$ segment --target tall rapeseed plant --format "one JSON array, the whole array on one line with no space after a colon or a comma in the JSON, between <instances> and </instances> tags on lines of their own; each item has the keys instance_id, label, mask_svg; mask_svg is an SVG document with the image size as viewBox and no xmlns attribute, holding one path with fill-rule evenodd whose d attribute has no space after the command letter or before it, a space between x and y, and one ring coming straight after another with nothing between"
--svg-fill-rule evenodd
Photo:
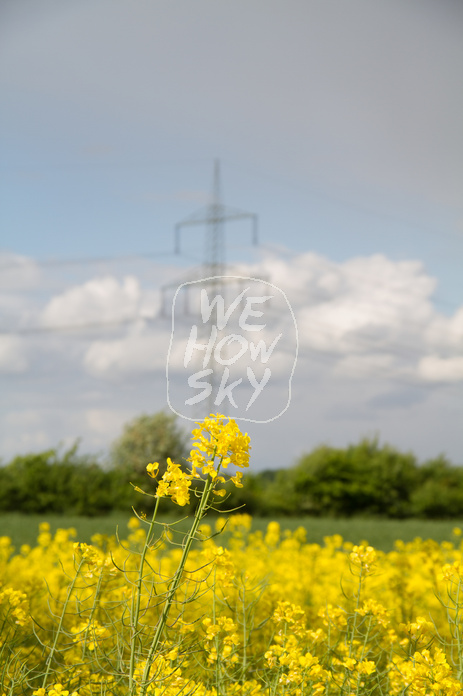
<instances>
[{"instance_id":1,"label":"tall rapeseed plant","mask_svg":"<svg viewBox=\"0 0 463 696\"><path fill-rule=\"evenodd\" d=\"M145 696L150 680L151 671L176 594L181 584L186 563L194 540L197 536L199 526L211 505L214 496L223 497L227 491L220 486L226 482L226 478L221 472L231 464L243 468L248 467L249 461L250 438L247 434L243 435L232 418L226 424L224 416L212 414L193 431L193 446L189 459L191 466L189 472L184 472L180 466L169 459L167 469L158 484L155 496L157 501L141 555L132 625L132 637L129 673L129 694L133 696L138 688L140 696ZM138 641L139 629L138 625L143 582L145 573L145 558L152 538L160 497L169 497L176 505L185 506L190 502L190 487L193 479L201 479L199 471L206 477L191 526L184 539L182 552L177 569L168 583L163 602L163 606L145 661L139 686L135 678L135 657ZM159 468L159 463L149 463L146 472L155 479ZM238 472L233 476L227 476L236 486L241 487L242 472Z\"/></svg>"}]
</instances>

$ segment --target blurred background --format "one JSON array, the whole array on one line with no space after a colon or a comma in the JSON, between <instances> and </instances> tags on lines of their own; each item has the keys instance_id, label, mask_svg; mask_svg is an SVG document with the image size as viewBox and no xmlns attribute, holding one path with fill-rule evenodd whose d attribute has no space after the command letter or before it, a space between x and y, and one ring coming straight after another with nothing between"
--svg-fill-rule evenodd
<instances>
[{"instance_id":1,"label":"blurred background","mask_svg":"<svg viewBox=\"0 0 463 696\"><path fill-rule=\"evenodd\" d=\"M302 454L323 443L339 448L374 436L423 460L444 454L457 464L463 463L463 205L463 4L453 0L389 0L385 2L260 1L114 0L0 0L1 155L0 310L0 456L5 463L18 454L79 442L80 451L104 457L128 420L167 409L165 366L171 326L161 307L161 288L192 276L205 259L205 227L184 228L180 253L175 253L174 226L211 202L214 160L220 159L222 202L259 216L259 241L253 246L249 220L230 222L224 229L225 259L231 269L267 278L285 292L296 315L300 344L290 406L280 418L270 424L244 424L252 438L252 466L255 471L288 467Z\"/></svg>"}]
</instances>

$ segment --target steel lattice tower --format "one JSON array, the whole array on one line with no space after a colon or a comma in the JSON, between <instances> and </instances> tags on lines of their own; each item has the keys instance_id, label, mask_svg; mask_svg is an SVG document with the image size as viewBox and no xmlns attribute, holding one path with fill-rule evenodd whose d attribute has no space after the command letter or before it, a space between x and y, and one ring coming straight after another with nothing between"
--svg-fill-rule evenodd
<instances>
[{"instance_id":1,"label":"steel lattice tower","mask_svg":"<svg viewBox=\"0 0 463 696\"><path fill-rule=\"evenodd\" d=\"M202 286L215 295L223 294L226 281L225 244L225 223L242 220L252 220L252 243L257 246L258 240L258 215L223 205L221 198L220 163L216 158L214 165L212 196L211 203L175 225L175 250L176 254L181 254L181 230L186 227L197 226L204 226L206 229L203 265L182 281L205 279ZM216 409L214 402L214 397L220 378L216 361L212 358L211 366L213 371L208 380L212 387L212 391L207 401L207 405L200 417L204 417ZM211 330L212 326L217 324L217 306L215 306L207 323L203 327L203 337ZM175 283L164 286L163 291L174 288ZM188 312L186 300L185 307L185 316Z\"/></svg>"}]
</instances>

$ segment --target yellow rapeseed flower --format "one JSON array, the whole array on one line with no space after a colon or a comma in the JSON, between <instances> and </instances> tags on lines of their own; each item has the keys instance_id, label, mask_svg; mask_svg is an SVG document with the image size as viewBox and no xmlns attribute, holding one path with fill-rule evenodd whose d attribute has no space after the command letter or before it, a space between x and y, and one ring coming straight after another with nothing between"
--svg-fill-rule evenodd
<instances>
[{"instance_id":1,"label":"yellow rapeseed flower","mask_svg":"<svg viewBox=\"0 0 463 696\"><path fill-rule=\"evenodd\" d=\"M225 416L218 414L211 414L201 423L197 423L198 427L193 432L194 443L189 460L192 465L192 474L196 475L196 469L201 469L203 474L210 474L214 479L214 472L218 471L213 465L217 457L219 467L226 468L231 464L243 468L248 467L249 463L250 437L246 434L242 434L234 419L230 419L225 424Z\"/></svg>"},{"instance_id":2,"label":"yellow rapeseed flower","mask_svg":"<svg viewBox=\"0 0 463 696\"><path fill-rule=\"evenodd\" d=\"M147 471L150 477L155 478L157 475L159 471L159 464L160 463L157 462L153 463L149 463L146 468Z\"/></svg>"},{"instance_id":3,"label":"yellow rapeseed flower","mask_svg":"<svg viewBox=\"0 0 463 696\"><path fill-rule=\"evenodd\" d=\"M173 502L181 506L187 505L190 500L191 475L183 472L179 464L173 463L171 459L167 457L167 470L163 475L158 485L156 492L156 497L170 497Z\"/></svg>"}]
</instances>

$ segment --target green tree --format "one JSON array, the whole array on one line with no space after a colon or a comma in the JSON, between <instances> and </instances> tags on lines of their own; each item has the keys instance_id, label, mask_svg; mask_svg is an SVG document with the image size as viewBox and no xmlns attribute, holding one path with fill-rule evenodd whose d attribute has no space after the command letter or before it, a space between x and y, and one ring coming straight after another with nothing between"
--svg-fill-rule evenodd
<instances>
[{"instance_id":1,"label":"green tree","mask_svg":"<svg viewBox=\"0 0 463 696\"><path fill-rule=\"evenodd\" d=\"M339 516L364 515L386 515L392 517L405 517L411 515L411 494L417 482L417 466L413 454L404 454L387 445L380 447L376 439L371 440L365 439L358 444L350 446L346 449L337 449L323 446L302 457L294 468L290 470L286 482L285 498L290 501L296 514L330 515Z\"/></svg>"},{"instance_id":2,"label":"green tree","mask_svg":"<svg viewBox=\"0 0 463 696\"><path fill-rule=\"evenodd\" d=\"M45 513L95 515L107 512L117 503L115 496L116 492L113 473L109 471L104 471L92 457L87 455L78 455L76 444L64 452L54 449L15 457L11 462L0 470L0 510L28 513Z\"/></svg>"},{"instance_id":3,"label":"green tree","mask_svg":"<svg viewBox=\"0 0 463 696\"><path fill-rule=\"evenodd\" d=\"M463 467L452 465L443 455L426 462L418 468L418 484L412 496L413 513L418 517L431 518L461 518L463 514Z\"/></svg>"},{"instance_id":4,"label":"green tree","mask_svg":"<svg viewBox=\"0 0 463 696\"><path fill-rule=\"evenodd\" d=\"M187 456L187 446L188 436L178 425L176 416L162 411L152 415L143 414L125 425L122 436L113 443L111 450L111 462L115 468L126 472L131 476L131 480L145 481L147 476L146 471L147 464L153 462L160 462L160 476L164 472L168 456L177 463L182 464Z\"/></svg>"}]
</instances>

